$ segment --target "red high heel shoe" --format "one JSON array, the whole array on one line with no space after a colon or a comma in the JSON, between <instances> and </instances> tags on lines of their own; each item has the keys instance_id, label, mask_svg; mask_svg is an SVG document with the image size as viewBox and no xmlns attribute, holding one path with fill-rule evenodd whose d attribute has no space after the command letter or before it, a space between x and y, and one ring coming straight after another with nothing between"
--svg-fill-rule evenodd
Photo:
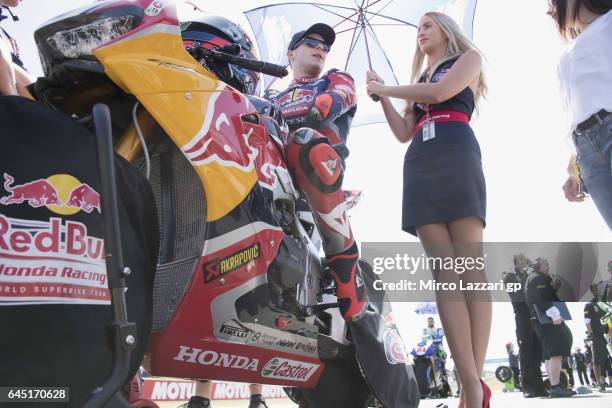
<instances>
[{"instance_id":1,"label":"red high heel shoe","mask_svg":"<svg viewBox=\"0 0 612 408\"><path fill-rule=\"evenodd\" d=\"M482 407L485 408L490 408L490 402L492 393L488 385L486 384L481 380L480 381L482 386L483 394L483 400Z\"/></svg>"}]
</instances>

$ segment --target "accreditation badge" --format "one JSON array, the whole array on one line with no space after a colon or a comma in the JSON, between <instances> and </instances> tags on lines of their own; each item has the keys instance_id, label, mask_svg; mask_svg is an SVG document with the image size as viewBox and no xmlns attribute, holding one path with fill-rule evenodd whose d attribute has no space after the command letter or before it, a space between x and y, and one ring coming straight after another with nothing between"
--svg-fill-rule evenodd
<instances>
[{"instance_id":1,"label":"accreditation badge","mask_svg":"<svg viewBox=\"0 0 612 408\"><path fill-rule=\"evenodd\" d=\"M435 130L435 122L432 120L427 120L424 124L422 130L422 137L424 142L435 138L436 137Z\"/></svg>"}]
</instances>

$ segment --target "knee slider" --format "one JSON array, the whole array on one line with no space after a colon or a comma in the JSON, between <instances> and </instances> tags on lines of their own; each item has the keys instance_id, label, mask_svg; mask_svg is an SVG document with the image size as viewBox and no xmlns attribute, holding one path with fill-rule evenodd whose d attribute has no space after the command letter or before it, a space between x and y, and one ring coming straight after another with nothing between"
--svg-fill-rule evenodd
<instances>
[{"instance_id":1,"label":"knee slider","mask_svg":"<svg viewBox=\"0 0 612 408\"><path fill-rule=\"evenodd\" d=\"M332 193L339 190L343 181L343 164L337 152L332 147L326 138L316 138L311 140L301 147L299 154L299 163L310 183L323 193Z\"/></svg>"}]
</instances>

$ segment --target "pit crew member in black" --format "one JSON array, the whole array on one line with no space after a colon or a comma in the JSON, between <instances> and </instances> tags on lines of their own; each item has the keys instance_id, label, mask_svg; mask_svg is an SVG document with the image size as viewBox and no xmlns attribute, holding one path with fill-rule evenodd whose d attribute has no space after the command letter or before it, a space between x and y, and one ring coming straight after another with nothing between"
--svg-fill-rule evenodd
<instances>
[{"instance_id":1,"label":"pit crew member in black","mask_svg":"<svg viewBox=\"0 0 612 408\"><path fill-rule=\"evenodd\" d=\"M604 335L605 331L603 326L601 323L601 315L599 306L597 304L597 299L595 298L584 306L584 319L592 344L592 354L593 358L592 362L596 380L601 392L605 392L605 386L603 385L605 381L605 376L602 369L606 366L608 358L608 352ZM592 292L595 291L593 287L592 285Z\"/></svg>"},{"instance_id":2,"label":"pit crew member in black","mask_svg":"<svg viewBox=\"0 0 612 408\"><path fill-rule=\"evenodd\" d=\"M543 347L545 365L551 385L550 397L571 397L575 393L571 390L562 388L560 384L560 375L562 359L571 353L572 335L559 310L553 303L560 301L557 295L557 290L550 275L550 269L548 261L542 258L537 258L534 267L534 271L528 276L525 289L526 299L531 318L534 323L534 328ZM538 319L535 309L536 305L543 312L552 319L552 323L541 323Z\"/></svg>"},{"instance_id":3,"label":"pit crew member in black","mask_svg":"<svg viewBox=\"0 0 612 408\"><path fill-rule=\"evenodd\" d=\"M359 318L366 309L366 292L358 265L358 249L353 237L346 211L346 205L342 185L344 166L342 155L348 153L345 144L356 107L354 80L347 73L332 69L321 76L327 55L335 39L335 30L324 24L315 24L306 30L295 33L290 41L287 54L294 78L287 89L279 93L268 92L266 97L274 103L281 112L291 132L286 148L286 157L289 168L299 188L306 196L319 231L326 256L326 263L336 283L339 306L343 317L347 320Z\"/></svg>"},{"instance_id":4,"label":"pit crew member in black","mask_svg":"<svg viewBox=\"0 0 612 408\"><path fill-rule=\"evenodd\" d=\"M586 383L587 386L590 386L590 384L587 373L587 362L586 355L582 352L580 347L575 347L574 360L576 363L576 368L581 386L582 386Z\"/></svg>"},{"instance_id":5,"label":"pit crew member in black","mask_svg":"<svg viewBox=\"0 0 612 408\"><path fill-rule=\"evenodd\" d=\"M531 261L523 254L516 254L513 258L514 271L504 274L504 283L521 283L521 290L514 292L508 292L515 315L516 333L517 343L519 347L519 357L521 372L521 385L525 398L529 398L547 396L548 394L544 387L540 366L542 358L542 352L541 345L531 321L524 290L529 271L531 270Z\"/></svg>"}]
</instances>

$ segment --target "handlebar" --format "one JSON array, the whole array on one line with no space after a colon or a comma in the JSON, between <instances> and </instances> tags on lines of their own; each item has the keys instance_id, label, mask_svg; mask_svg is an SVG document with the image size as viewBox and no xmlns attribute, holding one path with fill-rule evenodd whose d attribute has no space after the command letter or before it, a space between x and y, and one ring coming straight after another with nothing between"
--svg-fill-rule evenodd
<instances>
[{"instance_id":1,"label":"handlebar","mask_svg":"<svg viewBox=\"0 0 612 408\"><path fill-rule=\"evenodd\" d=\"M254 71L281 78L289 74L286 67L279 65L262 61L240 57L227 53L216 50L208 49L201 47L193 48L196 58L209 58L237 65Z\"/></svg>"}]
</instances>

